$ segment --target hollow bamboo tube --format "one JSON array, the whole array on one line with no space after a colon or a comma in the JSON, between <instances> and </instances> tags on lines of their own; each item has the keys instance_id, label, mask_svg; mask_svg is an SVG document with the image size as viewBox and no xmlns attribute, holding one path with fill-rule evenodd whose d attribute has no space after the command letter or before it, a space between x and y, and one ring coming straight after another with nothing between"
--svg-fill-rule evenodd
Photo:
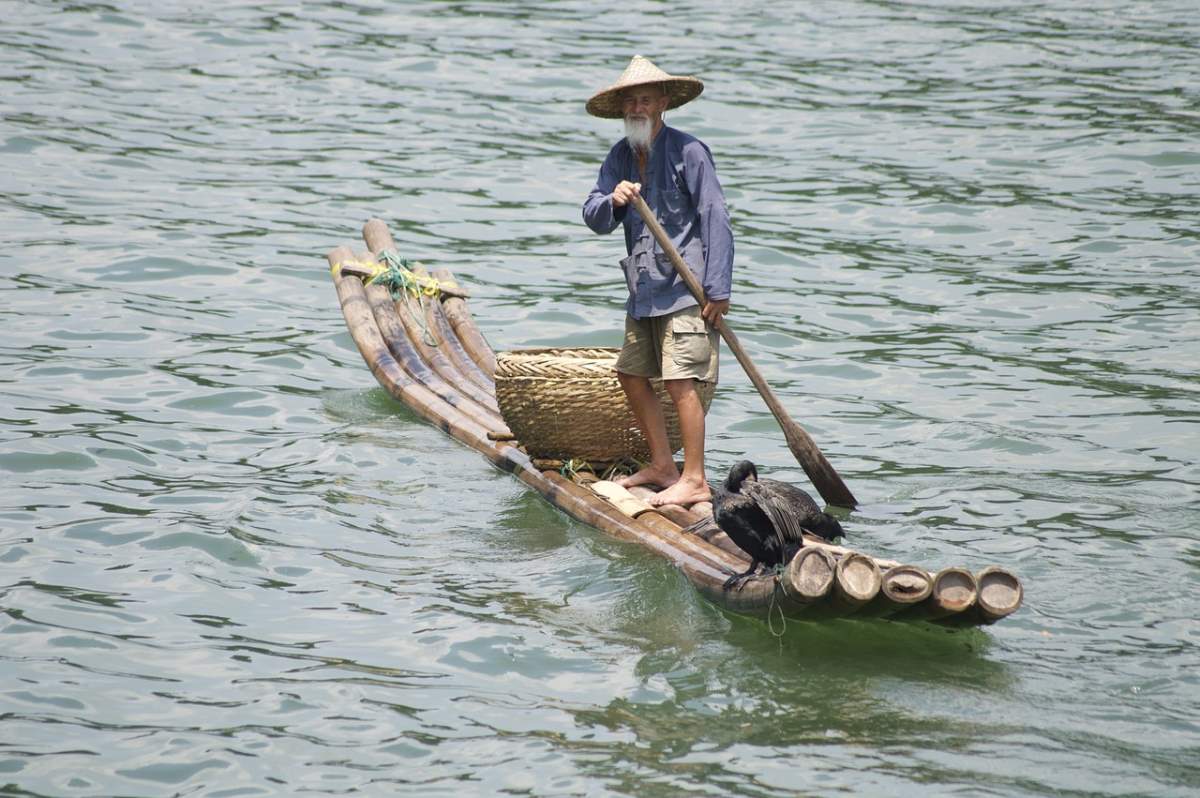
<instances>
[{"instance_id":1,"label":"hollow bamboo tube","mask_svg":"<svg viewBox=\"0 0 1200 798\"><path fill-rule=\"evenodd\" d=\"M427 325L436 331L438 338L445 346L445 352L462 374L483 389L490 395L495 395L495 386L492 377L484 373L465 350L459 338L445 315L444 308L439 298L421 298ZM413 262L410 267L414 274L424 277L430 276L422 264ZM394 242L388 247L394 249Z\"/></svg>"},{"instance_id":2,"label":"hollow bamboo tube","mask_svg":"<svg viewBox=\"0 0 1200 798\"><path fill-rule=\"evenodd\" d=\"M395 302L397 314L415 348L439 376L465 396L469 396L498 415L500 411L495 396L463 375L449 355L449 343L444 349L425 340L428 330L428 323L425 317L426 296L411 296L407 294ZM362 230L362 236L374 256L396 246L386 225L378 220L370 220Z\"/></svg>"},{"instance_id":3,"label":"hollow bamboo tube","mask_svg":"<svg viewBox=\"0 0 1200 798\"><path fill-rule=\"evenodd\" d=\"M937 572L932 578L931 592L928 598L914 605L909 609L899 612L893 617L906 620L927 620L943 622L955 622L951 620L972 608L977 598L977 585L973 574L968 570L958 567L948 567Z\"/></svg>"},{"instance_id":4,"label":"hollow bamboo tube","mask_svg":"<svg viewBox=\"0 0 1200 798\"><path fill-rule=\"evenodd\" d=\"M443 296L442 301L443 312L466 352L487 376L494 379L496 368L495 354L472 317L464 300L453 296ZM453 274L447 269L436 269L433 274L440 281L446 284L456 285Z\"/></svg>"},{"instance_id":5,"label":"hollow bamboo tube","mask_svg":"<svg viewBox=\"0 0 1200 798\"><path fill-rule=\"evenodd\" d=\"M928 597L932 588L932 577L923 569L881 558L876 558L836 545L806 534L805 545L788 566L794 568L805 562L803 558L817 551L822 552L830 565L828 570L829 586L833 585L834 570L845 556L852 553L872 561L880 573L878 592L868 601L860 603L855 600L842 600L842 613L835 613L831 607L829 614L845 614L850 612L861 617L886 617L909 608ZM679 508L682 513L672 506L656 508L683 527L700 520L703 515L711 517L711 503L706 506L696 505L687 509ZM718 531L707 539L711 544L735 556L747 557L725 533ZM651 488L639 486L629 490L645 500L656 492ZM814 561L804 565L809 568L816 567Z\"/></svg>"},{"instance_id":6,"label":"hollow bamboo tube","mask_svg":"<svg viewBox=\"0 0 1200 798\"><path fill-rule=\"evenodd\" d=\"M423 384L415 379L398 364L383 338L369 304L361 281L356 276L335 276L335 285L343 313L353 340L370 369L382 386L419 416L461 439L486 442L487 428L449 404ZM352 256L349 249L343 247L331 251L327 257L332 266Z\"/></svg>"},{"instance_id":7,"label":"hollow bamboo tube","mask_svg":"<svg viewBox=\"0 0 1200 798\"><path fill-rule=\"evenodd\" d=\"M908 565L895 565L883 571L880 590L876 597L867 605L857 612L857 616L888 617L910 608L928 598L932 591L932 576L926 571L916 566Z\"/></svg>"},{"instance_id":8,"label":"hollow bamboo tube","mask_svg":"<svg viewBox=\"0 0 1200 798\"><path fill-rule=\"evenodd\" d=\"M879 591L882 581L880 569L873 559L859 552L849 552L837 560L833 589L834 597L833 604L843 609L845 614L852 614L876 597Z\"/></svg>"},{"instance_id":9,"label":"hollow bamboo tube","mask_svg":"<svg viewBox=\"0 0 1200 798\"><path fill-rule=\"evenodd\" d=\"M830 554L822 549L805 547L801 549L785 568L785 575L795 598L806 603L816 603L828 598L835 581L836 562Z\"/></svg>"},{"instance_id":10,"label":"hollow bamboo tube","mask_svg":"<svg viewBox=\"0 0 1200 798\"><path fill-rule=\"evenodd\" d=\"M996 566L989 566L976 573L976 582L978 586L978 594L976 604L980 623L988 624L993 623L1013 613L1021 606L1023 599L1023 588L1016 576L1006 569Z\"/></svg>"},{"instance_id":11,"label":"hollow bamboo tube","mask_svg":"<svg viewBox=\"0 0 1200 798\"><path fill-rule=\"evenodd\" d=\"M397 302L402 321L407 313L412 318L404 323L414 343L424 359L444 378L468 395L472 395L472 388L464 388L460 381L487 395L475 397L485 403L495 404L493 381L487 377L463 350L460 340L444 317L441 301L423 296L409 297ZM363 227L363 238L371 252L377 256L385 250L395 251L396 245L385 223L378 219L371 219ZM424 339L427 333L436 333L437 344L432 344ZM425 274L423 267L413 266L414 273Z\"/></svg>"},{"instance_id":12,"label":"hollow bamboo tube","mask_svg":"<svg viewBox=\"0 0 1200 798\"><path fill-rule=\"evenodd\" d=\"M448 346L448 352L463 374L490 394L494 395L495 391L494 379L480 368L466 351L460 339L445 315L444 304L437 298L432 298L426 305L428 323L436 327L440 337ZM414 264L419 274L424 271L419 264Z\"/></svg>"},{"instance_id":13,"label":"hollow bamboo tube","mask_svg":"<svg viewBox=\"0 0 1200 798\"><path fill-rule=\"evenodd\" d=\"M512 437L512 433L499 415L448 383L429 367L412 344L398 315L388 289L380 284L365 287L365 292L381 334L389 349L406 371L448 403L475 419L489 431L489 438Z\"/></svg>"}]
</instances>

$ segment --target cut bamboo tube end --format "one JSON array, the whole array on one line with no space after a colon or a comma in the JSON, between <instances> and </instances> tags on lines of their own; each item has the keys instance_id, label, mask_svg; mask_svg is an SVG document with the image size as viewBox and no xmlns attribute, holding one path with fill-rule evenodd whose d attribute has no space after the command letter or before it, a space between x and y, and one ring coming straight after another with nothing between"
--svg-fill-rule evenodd
<instances>
[{"instance_id":1,"label":"cut bamboo tube end","mask_svg":"<svg viewBox=\"0 0 1200 798\"><path fill-rule=\"evenodd\" d=\"M970 607L977 597L977 585L973 574L965 569L956 567L944 568L936 574L933 580L931 599L940 607L951 613L960 612Z\"/></svg>"},{"instance_id":2,"label":"cut bamboo tube end","mask_svg":"<svg viewBox=\"0 0 1200 798\"><path fill-rule=\"evenodd\" d=\"M898 565L887 569L882 576L881 592L889 602L902 606L916 604L928 598L933 588L933 580L929 573L923 569L912 565Z\"/></svg>"},{"instance_id":3,"label":"cut bamboo tube end","mask_svg":"<svg viewBox=\"0 0 1200 798\"><path fill-rule=\"evenodd\" d=\"M1006 569L996 566L990 566L978 572L975 578L977 585L977 605L980 617L985 623L992 623L1013 613L1020 607L1023 600L1023 588L1017 577Z\"/></svg>"},{"instance_id":4,"label":"cut bamboo tube end","mask_svg":"<svg viewBox=\"0 0 1200 798\"><path fill-rule=\"evenodd\" d=\"M882 573L879 593L868 605L859 610L858 616L887 617L911 608L928 598L932 591L933 582L930 574L923 569L913 565L899 564L886 568Z\"/></svg>"},{"instance_id":5,"label":"cut bamboo tube end","mask_svg":"<svg viewBox=\"0 0 1200 798\"><path fill-rule=\"evenodd\" d=\"M859 552L847 552L837 563L835 572L834 591L837 600L848 609L861 607L872 600L879 592L882 582L880 569L873 559Z\"/></svg>"},{"instance_id":6,"label":"cut bamboo tube end","mask_svg":"<svg viewBox=\"0 0 1200 798\"><path fill-rule=\"evenodd\" d=\"M796 600L809 603L821 600L828 595L833 587L837 565L832 556L825 549L804 547L788 564L784 570L783 579L789 595Z\"/></svg>"},{"instance_id":7,"label":"cut bamboo tube end","mask_svg":"<svg viewBox=\"0 0 1200 798\"><path fill-rule=\"evenodd\" d=\"M978 592L975 576L968 570L958 567L950 567L941 570L933 577L931 594L928 599L913 608L918 614L930 619L936 619L959 615L970 608L975 603Z\"/></svg>"}]
</instances>

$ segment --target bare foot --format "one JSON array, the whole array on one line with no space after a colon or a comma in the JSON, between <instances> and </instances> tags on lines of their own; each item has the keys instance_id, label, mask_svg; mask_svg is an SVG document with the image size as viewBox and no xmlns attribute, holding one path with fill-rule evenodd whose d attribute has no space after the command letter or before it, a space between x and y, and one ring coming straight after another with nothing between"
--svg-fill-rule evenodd
<instances>
[{"instance_id":1,"label":"bare foot","mask_svg":"<svg viewBox=\"0 0 1200 798\"><path fill-rule=\"evenodd\" d=\"M649 498L648 503L652 506L661 506L669 504L677 504L685 507L711 499L711 490L705 481L681 478L668 488Z\"/></svg>"},{"instance_id":2,"label":"bare foot","mask_svg":"<svg viewBox=\"0 0 1200 798\"><path fill-rule=\"evenodd\" d=\"M650 485L665 488L672 486L681 478L678 471L673 464L668 467L662 468L651 465L644 468L632 475L615 480L616 484L626 488L642 485Z\"/></svg>"}]
</instances>

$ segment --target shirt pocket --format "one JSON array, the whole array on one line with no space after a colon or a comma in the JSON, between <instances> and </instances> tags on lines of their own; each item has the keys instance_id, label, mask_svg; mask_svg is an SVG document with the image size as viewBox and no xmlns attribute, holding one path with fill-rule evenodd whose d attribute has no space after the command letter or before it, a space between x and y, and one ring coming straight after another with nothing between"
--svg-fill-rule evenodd
<instances>
[{"instance_id":1,"label":"shirt pocket","mask_svg":"<svg viewBox=\"0 0 1200 798\"><path fill-rule=\"evenodd\" d=\"M695 215L691 208L691 197L682 175L672 172L671 176L666 181L659 194L659 212L662 216L662 226L667 227L667 233L678 234L680 228Z\"/></svg>"},{"instance_id":2,"label":"shirt pocket","mask_svg":"<svg viewBox=\"0 0 1200 798\"><path fill-rule=\"evenodd\" d=\"M674 316L671 321L672 344L671 355L673 362L678 366L686 368L697 366L707 366L710 358L711 348L707 326L700 313L700 308L696 306Z\"/></svg>"}]
</instances>

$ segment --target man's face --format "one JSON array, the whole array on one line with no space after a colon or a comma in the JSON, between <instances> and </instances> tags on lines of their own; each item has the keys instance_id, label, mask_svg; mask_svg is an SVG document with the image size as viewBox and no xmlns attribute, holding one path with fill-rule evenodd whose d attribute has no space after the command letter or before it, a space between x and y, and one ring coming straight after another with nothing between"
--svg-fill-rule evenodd
<instances>
[{"instance_id":1,"label":"man's face","mask_svg":"<svg viewBox=\"0 0 1200 798\"><path fill-rule=\"evenodd\" d=\"M639 86L625 90L622 94L622 108L625 119L645 119L657 126L668 104L668 97L656 86Z\"/></svg>"}]
</instances>

